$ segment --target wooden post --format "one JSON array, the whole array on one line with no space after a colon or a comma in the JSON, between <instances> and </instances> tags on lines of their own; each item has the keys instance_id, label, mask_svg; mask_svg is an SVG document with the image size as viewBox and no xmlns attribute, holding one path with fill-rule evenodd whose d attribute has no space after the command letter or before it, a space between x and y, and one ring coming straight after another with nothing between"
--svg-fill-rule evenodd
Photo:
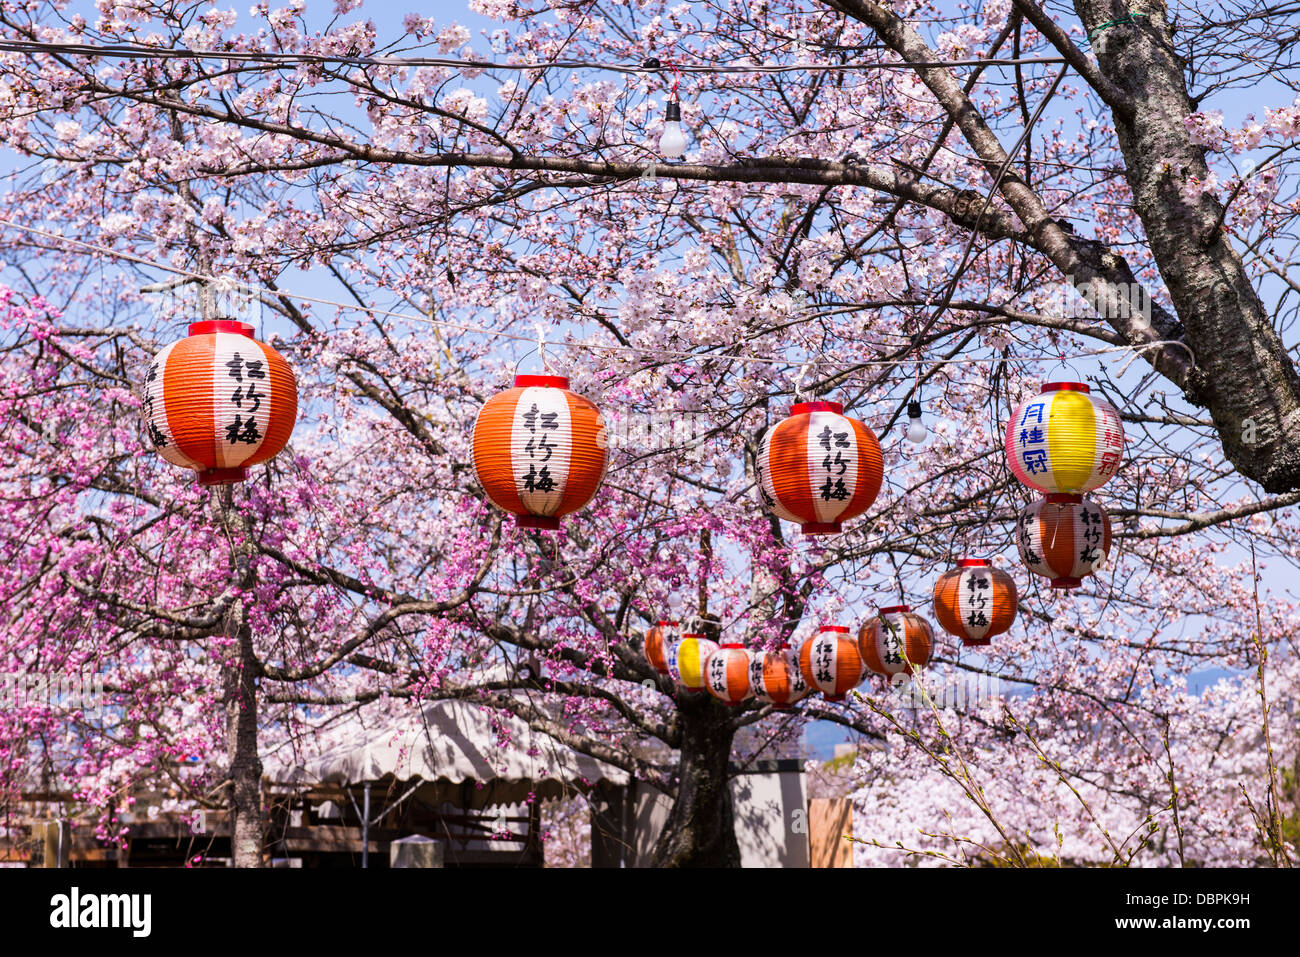
<instances>
[{"instance_id":1,"label":"wooden post","mask_svg":"<svg viewBox=\"0 0 1300 957\"><path fill-rule=\"evenodd\" d=\"M68 868L71 839L68 822L59 820L38 821L34 828L34 837L43 836L43 868Z\"/></svg>"},{"instance_id":2,"label":"wooden post","mask_svg":"<svg viewBox=\"0 0 1300 957\"><path fill-rule=\"evenodd\" d=\"M629 837L626 832L628 817L626 804L629 799L628 788L617 786L602 780L591 793L591 868L618 868L626 865Z\"/></svg>"},{"instance_id":3,"label":"wooden post","mask_svg":"<svg viewBox=\"0 0 1300 957\"><path fill-rule=\"evenodd\" d=\"M809 830L810 866L814 868L847 868L853 866L853 844L844 837L852 834L852 807L849 798L814 798L809 801Z\"/></svg>"}]
</instances>

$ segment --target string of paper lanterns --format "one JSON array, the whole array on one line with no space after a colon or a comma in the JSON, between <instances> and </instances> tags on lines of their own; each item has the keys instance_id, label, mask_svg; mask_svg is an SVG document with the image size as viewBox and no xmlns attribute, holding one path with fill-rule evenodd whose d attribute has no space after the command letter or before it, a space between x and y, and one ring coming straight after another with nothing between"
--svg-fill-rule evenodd
<instances>
[{"instance_id":1,"label":"string of paper lanterns","mask_svg":"<svg viewBox=\"0 0 1300 957\"><path fill-rule=\"evenodd\" d=\"M283 448L292 433L297 409L297 385L291 368L275 349L254 339L251 325L230 319L191 323L187 338L166 346L154 359L146 378L143 407L151 439L163 459L196 472L201 485L229 484L246 479L247 467L269 460ZM1058 589L1073 589L1104 564L1112 539L1107 512L1082 494L1100 487L1117 472L1125 441L1118 411L1081 382L1045 383L1037 395L1019 404L1007 424L1004 441L1010 470L1023 483L1043 495L1019 513L1015 541L1025 566ZM795 652L786 647L756 654L734 641L718 644L695 627L683 634L679 621L661 621L646 634L645 653L652 667L688 692L706 691L732 707L752 698L786 709L816 688L830 701L839 701L870 672L890 678L928 665L935 645L930 624L906 606L892 606L863 624L855 641L845 626L825 625ZM608 463L605 423L597 406L570 390L567 377L544 374L516 376L513 387L487 400L473 426L473 465L488 498L526 529L558 529L560 517L588 505L601 485ZM804 534L833 534L872 505L883 481L883 459L876 435L832 401L797 402L788 417L766 432L756 465L763 504L781 519L799 523ZM1017 609L1015 580L983 559L964 559L934 584L934 605L939 624L969 647L984 646L1011 626Z\"/></svg>"},{"instance_id":2,"label":"string of paper lanterns","mask_svg":"<svg viewBox=\"0 0 1300 957\"><path fill-rule=\"evenodd\" d=\"M1053 588L1072 589L1103 564L1110 547L1111 527L1104 509L1081 494L1101 486L1118 471L1125 439L1117 410L1082 383L1044 384L1037 395L1017 405L1005 429L1005 447L1012 474L1043 495L1020 513L1014 533L1020 555L1031 572L1048 577ZM815 689L831 702L839 702L871 672L891 679L927 666L935 648L931 625L905 605L886 607L860 627L856 642L842 625L824 625L794 653L786 648L754 654L736 642L697 648L705 688L730 706L752 697L784 709ZM785 520L799 522L805 534L839 532L842 522L866 510L879 490L882 468L878 441L862 423L844 416L842 406L828 402L804 402L765 436L757 464L762 499L767 508ZM938 623L967 647L983 647L1012 626L1017 613L1018 589L1012 576L981 558L966 558L940 576L934 585L933 602ZM646 657L662 672L665 622L647 633ZM693 673L672 665L673 678L686 690L697 690L701 682ZM843 494L832 496L837 481L843 481Z\"/></svg>"}]
</instances>

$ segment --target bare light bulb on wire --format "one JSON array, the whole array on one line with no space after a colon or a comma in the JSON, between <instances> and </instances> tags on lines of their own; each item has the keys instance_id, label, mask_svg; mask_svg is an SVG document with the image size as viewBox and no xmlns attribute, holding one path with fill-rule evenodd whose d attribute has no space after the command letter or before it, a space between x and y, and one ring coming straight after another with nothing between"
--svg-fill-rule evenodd
<instances>
[{"instance_id":1,"label":"bare light bulb on wire","mask_svg":"<svg viewBox=\"0 0 1300 957\"><path fill-rule=\"evenodd\" d=\"M681 158L684 154L686 145L686 139L681 126L681 117L680 102L674 98L667 103L664 127L659 143L659 148L662 155L671 159Z\"/></svg>"},{"instance_id":2,"label":"bare light bulb on wire","mask_svg":"<svg viewBox=\"0 0 1300 957\"><path fill-rule=\"evenodd\" d=\"M909 423L905 435L906 439L915 444L920 444L924 442L927 436L927 430L921 419L922 412L920 401L913 400L908 403L908 411Z\"/></svg>"}]
</instances>

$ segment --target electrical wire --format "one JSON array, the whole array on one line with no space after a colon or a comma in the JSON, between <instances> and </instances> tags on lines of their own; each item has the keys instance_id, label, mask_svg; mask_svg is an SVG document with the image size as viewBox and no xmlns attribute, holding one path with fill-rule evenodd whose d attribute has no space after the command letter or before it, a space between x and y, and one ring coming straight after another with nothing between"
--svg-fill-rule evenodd
<instances>
[{"instance_id":1,"label":"electrical wire","mask_svg":"<svg viewBox=\"0 0 1300 957\"><path fill-rule=\"evenodd\" d=\"M494 71L521 71L563 69L593 70L633 74L658 73L663 69L644 65L590 60L560 60L537 63L521 63L442 57L396 57L173 48L154 47L142 44L93 44L38 41L6 38L0 40L0 52L62 54L99 58L127 59L132 58L161 59L221 60L281 64L312 64L335 63L352 66L405 67L441 67L459 70ZM687 74L769 74L791 72L906 70L941 67L983 67L1065 63L1064 57L1029 57L924 61L920 62L884 61L830 63L689 64L675 63L667 65L675 72Z\"/></svg>"},{"instance_id":2,"label":"electrical wire","mask_svg":"<svg viewBox=\"0 0 1300 957\"><path fill-rule=\"evenodd\" d=\"M298 294L290 290L265 287L197 272L55 233L35 227L0 218L0 225L92 252L120 259L201 282L217 285L232 285L237 289L277 299L288 299L425 324L454 331L500 337L535 344L537 337L515 334L507 331L445 320L408 312L397 312L376 307ZM721 353L707 353L564 341L547 344L559 348L575 348L587 351L627 354L685 361L720 359L730 362L782 365L793 365L791 358ZM1182 346L1196 359L1189 346L1178 340L1162 340L1134 345L1121 345L1072 355L1067 358L1086 358L1119 353L1140 354L1143 350L1168 345ZM936 368L951 365L997 364L1006 360L1000 357L956 357L933 360L917 360L919 365ZM899 366L907 360L905 355L899 359L862 360L852 363L853 368Z\"/></svg>"}]
</instances>

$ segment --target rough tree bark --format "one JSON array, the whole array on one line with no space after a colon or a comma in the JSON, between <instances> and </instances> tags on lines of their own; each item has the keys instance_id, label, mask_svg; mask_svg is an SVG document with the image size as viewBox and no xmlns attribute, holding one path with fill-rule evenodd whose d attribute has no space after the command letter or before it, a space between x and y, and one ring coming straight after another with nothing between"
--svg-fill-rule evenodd
<instances>
[{"instance_id":1,"label":"rough tree bark","mask_svg":"<svg viewBox=\"0 0 1300 957\"><path fill-rule=\"evenodd\" d=\"M1096 35L1092 45L1102 75L1128 100L1131 108L1114 111L1115 126L1125 161L1125 174L1152 251L1199 367L1188 386L1189 398L1207 407L1220 435L1226 456L1240 473L1259 482L1270 493L1300 488L1300 378L1252 285L1242 261L1222 228L1226 210L1209 192L1188 199L1183 190L1190 178L1208 178L1204 148L1193 144L1183 121L1195 108L1185 82L1184 64L1175 51L1164 4L1156 0L1076 0L1075 9L1088 30L1135 12L1144 16L1109 26Z\"/></svg>"},{"instance_id":2,"label":"rough tree bark","mask_svg":"<svg viewBox=\"0 0 1300 957\"><path fill-rule=\"evenodd\" d=\"M681 731L678 793L652 855L653 867L740 867L740 853L735 834L733 807L729 788L728 767L734 730L728 708L710 694L680 691L678 699L678 715Z\"/></svg>"}]
</instances>

